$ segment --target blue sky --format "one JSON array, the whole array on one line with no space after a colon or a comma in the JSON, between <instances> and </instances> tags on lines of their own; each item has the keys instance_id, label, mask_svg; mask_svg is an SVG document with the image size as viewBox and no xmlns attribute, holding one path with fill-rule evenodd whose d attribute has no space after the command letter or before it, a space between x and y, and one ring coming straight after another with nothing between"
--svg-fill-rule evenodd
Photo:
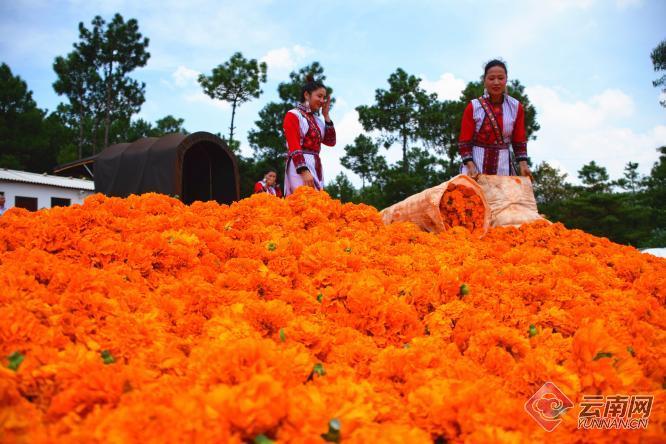
<instances>
[{"instance_id":1,"label":"blue sky","mask_svg":"<svg viewBox=\"0 0 666 444\"><path fill-rule=\"evenodd\" d=\"M242 106L237 114L237 131L247 155L251 153L245 139L264 104L277 98L276 85L288 78L289 72L316 60L322 64L338 102L332 114L338 133L338 146L324 149L323 159L329 181L342 169L338 160L344 153L343 147L362 132L354 107L373 102L375 88L385 88L387 78L398 66L423 79L423 86L445 98L456 98L466 82L479 79L484 61L500 56L508 62L510 78L519 78L537 109L541 129L527 149L535 162L546 160L566 171L574 182L578 168L593 159L608 169L612 178L620 177L627 161L639 161L641 173L647 173L657 157L655 148L666 143L666 110L659 105L659 90L651 85L656 75L648 54L665 36L666 0L551 0L363 1L308 2L255 0L235 1L71 1L21 0L0 2L0 59L27 82L39 106L51 110L62 100L53 91L53 59L70 51L78 36L78 22L89 23L97 13L108 20L116 12L139 21L141 33L150 38L148 65L132 74L147 84L146 101L139 116L152 122L168 114L184 118L186 129L227 133L231 112L227 105L207 99L196 82L196 76L227 60L235 51L268 62L268 81L260 98ZM389 161L399 158L398 148L387 151ZM361 181L349 174L357 185Z\"/></svg>"}]
</instances>

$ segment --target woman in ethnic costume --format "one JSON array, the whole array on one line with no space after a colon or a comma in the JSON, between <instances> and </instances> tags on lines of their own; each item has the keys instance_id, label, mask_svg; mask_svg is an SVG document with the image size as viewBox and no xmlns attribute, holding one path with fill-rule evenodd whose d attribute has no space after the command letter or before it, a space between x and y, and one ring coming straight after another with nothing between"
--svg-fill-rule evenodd
<instances>
[{"instance_id":1,"label":"woman in ethnic costume","mask_svg":"<svg viewBox=\"0 0 666 444\"><path fill-rule=\"evenodd\" d=\"M285 176L284 194L287 196L293 193L299 186L309 186L319 190L323 190L323 174L320 156L321 145L334 146L336 142L336 133L332 122L329 117L330 99L327 95L327 91L323 83L308 76L306 84L302 87L301 98L301 103L287 113L284 119L283 127L288 149ZM323 119L316 114L320 109Z\"/></svg>"},{"instance_id":2,"label":"woman in ethnic costume","mask_svg":"<svg viewBox=\"0 0 666 444\"><path fill-rule=\"evenodd\" d=\"M277 197L282 197L282 192L277 181L277 175L276 171L272 170L268 170L265 174L263 180L256 182L254 189L254 193L267 193L273 195Z\"/></svg>"},{"instance_id":3,"label":"woman in ethnic costume","mask_svg":"<svg viewBox=\"0 0 666 444\"><path fill-rule=\"evenodd\" d=\"M505 63L499 60L492 60L486 64L483 77L485 89L483 96L473 100L468 104L463 114L459 143L459 149L463 164L461 172L475 178L478 174L499 175L517 175L508 149L512 145L515 158L519 165L519 175L532 177L528 163L524 107L518 100L506 94L507 70Z\"/></svg>"}]
</instances>

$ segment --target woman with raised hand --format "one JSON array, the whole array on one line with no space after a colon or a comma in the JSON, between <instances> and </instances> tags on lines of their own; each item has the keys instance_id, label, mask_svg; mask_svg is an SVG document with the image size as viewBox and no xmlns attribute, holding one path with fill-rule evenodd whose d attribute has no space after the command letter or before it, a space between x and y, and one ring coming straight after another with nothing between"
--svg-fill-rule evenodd
<instances>
[{"instance_id":1,"label":"woman with raised hand","mask_svg":"<svg viewBox=\"0 0 666 444\"><path fill-rule=\"evenodd\" d=\"M288 149L288 155L286 165L284 193L286 197L291 194L300 186L309 186L319 190L323 190L323 171L320 156L321 145L334 146L336 142L336 135L334 127L329 115L331 97L327 95L327 90L321 81L316 81L309 75L301 92L301 103L287 113L284 119L283 127ZM322 118L317 114L321 111Z\"/></svg>"},{"instance_id":2,"label":"woman with raised hand","mask_svg":"<svg viewBox=\"0 0 666 444\"><path fill-rule=\"evenodd\" d=\"M277 182L277 172L271 169L265 172L263 180L256 182L254 189L254 193L265 193L273 195L277 197L282 197L282 191L279 186Z\"/></svg>"},{"instance_id":3,"label":"woman with raised hand","mask_svg":"<svg viewBox=\"0 0 666 444\"><path fill-rule=\"evenodd\" d=\"M479 174L498 175L516 175L509 149L513 147L514 156L519 165L519 175L531 177L527 153L527 140L525 128L525 113L523 105L517 100L506 93L507 77L507 68L503 61L495 59L485 65L483 80L485 89L483 95L468 104L463 114L459 143L459 149L462 160L462 173L476 178Z\"/></svg>"}]
</instances>

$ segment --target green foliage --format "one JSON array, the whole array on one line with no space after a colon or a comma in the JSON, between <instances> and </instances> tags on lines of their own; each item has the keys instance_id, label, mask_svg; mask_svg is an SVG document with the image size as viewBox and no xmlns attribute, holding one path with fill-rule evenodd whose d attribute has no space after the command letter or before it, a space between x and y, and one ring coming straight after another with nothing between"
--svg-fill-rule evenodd
<instances>
[{"instance_id":1,"label":"green foliage","mask_svg":"<svg viewBox=\"0 0 666 444\"><path fill-rule=\"evenodd\" d=\"M144 137L161 137L167 134L176 133L180 133L187 134L187 130L183 127L184 123L184 119L175 117L171 115L166 116L157 120L154 125L142 119L138 119L132 122L127 126L116 130L119 134L115 137L124 141L131 142ZM127 124L126 120L120 123Z\"/></svg>"},{"instance_id":2,"label":"green foliage","mask_svg":"<svg viewBox=\"0 0 666 444\"><path fill-rule=\"evenodd\" d=\"M408 150L406 166L402 160L386 167L386 162L383 156L378 156L378 163L385 165L380 169L373 171L374 176L370 185L354 193L359 197L350 198L349 200L366 203L381 209L387 207L427 188L437 185L446 180L446 168L447 162L420 148L414 147ZM353 196L351 189L346 189L347 196Z\"/></svg>"},{"instance_id":3,"label":"green foliage","mask_svg":"<svg viewBox=\"0 0 666 444\"><path fill-rule=\"evenodd\" d=\"M423 149L413 147L408 151L406 166L402 160L389 167L383 180L378 181L382 192L379 201L373 203L379 208L385 208L425 189L438 185L446 180L445 162Z\"/></svg>"},{"instance_id":4,"label":"green foliage","mask_svg":"<svg viewBox=\"0 0 666 444\"><path fill-rule=\"evenodd\" d=\"M315 81L320 81L325 84L326 77L324 74L324 68L316 61L302 68L298 72L292 71L289 75L289 81L280 83L278 86L278 93L281 100L285 103L291 105L290 110L294 106L302 101L301 92L308 76L312 76ZM331 95L333 91L330 87L327 86L327 94Z\"/></svg>"},{"instance_id":5,"label":"green foliage","mask_svg":"<svg viewBox=\"0 0 666 444\"><path fill-rule=\"evenodd\" d=\"M436 95L428 95L420 86L421 79L406 73L403 69L399 68L388 77L389 90L377 89L375 95L375 104L370 106L363 105L356 108L361 123L366 131L378 130L382 132L381 140L387 149L396 142L401 142L403 156L403 171L407 173L408 142L417 140L419 136L419 120L424 108L428 106L430 101L436 100Z\"/></svg>"},{"instance_id":6,"label":"green foliage","mask_svg":"<svg viewBox=\"0 0 666 444\"><path fill-rule=\"evenodd\" d=\"M115 357L113 356L109 350L103 350L100 352L100 356L102 359L103 363L107 365L115 363L116 361Z\"/></svg>"},{"instance_id":7,"label":"green foliage","mask_svg":"<svg viewBox=\"0 0 666 444\"><path fill-rule=\"evenodd\" d=\"M641 175L637 172L639 164L635 162L628 162L624 169L624 173L622 178L618 179L614 184L625 190L630 192L634 194L640 190L643 186L643 181L640 176Z\"/></svg>"},{"instance_id":8,"label":"green foliage","mask_svg":"<svg viewBox=\"0 0 666 444\"><path fill-rule=\"evenodd\" d=\"M133 19L126 20L117 12L109 24L98 15L91 21L92 29L86 28L83 23L79 23L79 42L75 44L75 55L69 54L62 72L57 71L58 58L54 67L60 79L54 86L58 92L57 84L63 85L67 84L66 76L76 75L88 90L87 94L94 105L95 121L102 123L103 131L102 148L109 145L112 124L119 120L129 120L133 114L137 113L145 100L145 84L129 77L129 73L140 67L145 66L150 56L147 50L149 39L142 36L137 20ZM78 92L72 93L76 100L72 101L71 89L63 87L63 91L69 91L70 107L74 113L77 109ZM97 145L93 145L93 152L97 150ZM88 71L94 69L96 76Z\"/></svg>"},{"instance_id":9,"label":"green foliage","mask_svg":"<svg viewBox=\"0 0 666 444\"><path fill-rule=\"evenodd\" d=\"M0 67L0 167L37 172L50 172L57 161L58 152L62 146L68 143L70 136L69 132L65 129L57 115L47 115L46 111L38 108L27 85L20 77L13 74L9 66L3 63Z\"/></svg>"},{"instance_id":10,"label":"green foliage","mask_svg":"<svg viewBox=\"0 0 666 444\"><path fill-rule=\"evenodd\" d=\"M234 123L236 108L252 98L257 98L262 94L261 84L267 81L267 65L263 62L259 63L256 59L246 60L240 52L236 52L229 60L213 69L212 74L208 76L202 74L197 78L205 93L212 98L230 103L232 107L232 114L230 127L229 140L233 142Z\"/></svg>"},{"instance_id":11,"label":"green foliage","mask_svg":"<svg viewBox=\"0 0 666 444\"><path fill-rule=\"evenodd\" d=\"M19 368L21 364L24 360L25 359L25 355L17 351L15 351L7 357L8 361L7 369L8 368L14 371L18 371Z\"/></svg>"},{"instance_id":12,"label":"green foliage","mask_svg":"<svg viewBox=\"0 0 666 444\"><path fill-rule=\"evenodd\" d=\"M543 204L559 202L571 196L573 191L566 181L567 173L561 173L559 169L553 167L544 161L535 167L533 173L534 182L533 183L535 198L538 204Z\"/></svg>"},{"instance_id":13,"label":"green foliage","mask_svg":"<svg viewBox=\"0 0 666 444\"><path fill-rule=\"evenodd\" d=\"M253 442L255 444L272 444L276 441L274 441L263 434L261 434L254 437Z\"/></svg>"},{"instance_id":14,"label":"green foliage","mask_svg":"<svg viewBox=\"0 0 666 444\"><path fill-rule=\"evenodd\" d=\"M361 177L362 181L362 188L365 189L365 183L371 181L373 177L378 177L387 167L385 157L378 155L379 147L370 138L364 135L359 135L354 141L354 145L347 145L344 149L346 154L341 159L341 164Z\"/></svg>"},{"instance_id":15,"label":"green foliage","mask_svg":"<svg viewBox=\"0 0 666 444\"><path fill-rule=\"evenodd\" d=\"M639 245L640 247L653 248L666 248L666 228L654 228L650 233L649 237Z\"/></svg>"},{"instance_id":16,"label":"green foliage","mask_svg":"<svg viewBox=\"0 0 666 444\"><path fill-rule=\"evenodd\" d=\"M326 185L325 190L330 196L343 202L357 202L359 197L357 192L353 185L346 175L341 172L336 176L335 180Z\"/></svg>"},{"instance_id":17,"label":"green foliage","mask_svg":"<svg viewBox=\"0 0 666 444\"><path fill-rule=\"evenodd\" d=\"M458 144L458 140L461 126L462 116L467 103L462 100L456 101L442 101L432 98L427 106L424 107L419 117L418 136L423 140L425 147L440 156L444 156L447 160L446 171L446 177L453 177L459 173L461 164L459 159Z\"/></svg>"},{"instance_id":18,"label":"green foliage","mask_svg":"<svg viewBox=\"0 0 666 444\"><path fill-rule=\"evenodd\" d=\"M666 71L666 40L662 40L654 49L651 54L652 64L653 62L654 71L657 72ZM662 86L662 93L666 94L666 74L662 74L660 78L652 82L655 87ZM664 107L666 107L666 99L660 101L660 104Z\"/></svg>"},{"instance_id":19,"label":"green foliage","mask_svg":"<svg viewBox=\"0 0 666 444\"><path fill-rule=\"evenodd\" d=\"M568 228L577 228L598 236L607 237L615 242L637 246L643 246L646 240L650 238L652 222L652 209L636 202L632 195L617 194L606 192L587 192L578 197L564 201L551 207L549 216L554 220L563 222Z\"/></svg>"},{"instance_id":20,"label":"green foliage","mask_svg":"<svg viewBox=\"0 0 666 444\"><path fill-rule=\"evenodd\" d=\"M187 134L187 130L184 129L184 118L177 118L171 115L169 115L157 120L155 123L155 134L160 136L172 133L180 133Z\"/></svg>"},{"instance_id":21,"label":"green foliage","mask_svg":"<svg viewBox=\"0 0 666 444\"><path fill-rule=\"evenodd\" d=\"M75 130L76 145L79 159L83 157L84 150L91 153L95 151L97 141L91 139L91 126L99 124L98 117L103 99L101 79L94 66L87 64L80 52L75 51L70 53L65 57L56 57L53 67L58 79L53 83L53 88L58 95L64 95L69 100L69 104L60 104L58 111L62 121L68 123L70 127Z\"/></svg>"},{"instance_id":22,"label":"green foliage","mask_svg":"<svg viewBox=\"0 0 666 444\"><path fill-rule=\"evenodd\" d=\"M580 168L579 175L585 186L573 186L563 181L565 176L546 164L540 164L535 170L535 193L537 197L540 212L550 220L562 222L569 228L577 228L596 235L609 238L615 242L632 245L641 248L666 246L666 159L666 146L658 149L661 154L659 161L654 164L650 177L640 178L637 171L639 165L630 161L625 168L624 177L613 183L628 191L613 193L606 169L592 162Z\"/></svg>"},{"instance_id":23,"label":"green foliage","mask_svg":"<svg viewBox=\"0 0 666 444\"><path fill-rule=\"evenodd\" d=\"M610 189L609 176L605 167L599 166L594 160L589 163L582 166L578 173L579 178L585 186L587 186L588 191L595 192L605 192Z\"/></svg>"},{"instance_id":24,"label":"green foliage","mask_svg":"<svg viewBox=\"0 0 666 444\"><path fill-rule=\"evenodd\" d=\"M287 103L280 103L270 102L259 113L259 119L255 121L256 129L251 129L248 134L248 140L254 152L256 158L271 164L275 170L283 174L284 168L284 157L286 152L285 139L283 135L283 121L286 114L293 107Z\"/></svg>"}]
</instances>

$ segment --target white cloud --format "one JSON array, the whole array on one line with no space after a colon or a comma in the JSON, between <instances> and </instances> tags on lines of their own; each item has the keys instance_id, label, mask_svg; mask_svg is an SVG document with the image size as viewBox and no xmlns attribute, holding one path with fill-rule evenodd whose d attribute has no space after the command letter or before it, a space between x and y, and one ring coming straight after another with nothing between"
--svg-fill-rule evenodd
<instances>
[{"instance_id":1,"label":"white cloud","mask_svg":"<svg viewBox=\"0 0 666 444\"><path fill-rule=\"evenodd\" d=\"M595 96L590 100L591 104L601 115L604 119L621 118L628 117L634 114L635 110L635 106L632 98L620 90L618 89L609 89L604 91L600 94Z\"/></svg>"},{"instance_id":2,"label":"white cloud","mask_svg":"<svg viewBox=\"0 0 666 444\"><path fill-rule=\"evenodd\" d=\"M666 125L658 125L642 132L626 127L622 121L632 116L636 110L633 99L621 90L606 90L599 94L586 100L569 101L563 98L560 93L551 88L543 86L527 87L526 91L537 110L537 118L541 128L537 135L537 140L530 143L529 151L534 161L538 162L545 160L558 166L568 174L571 181L577 182L577 172L582 165L594 160L600 165L606 167L612 180L621 177L625 165L630 161L639 163L639 170L644 174L648 174L651 167L658 157L656 147L666 144Z\"/></svg>"},{"instance_id":3,"label":"white cloud","mask_svg":"<svg viewBox=\"0 0 666 444\"><path fill-rule=\"evenodd\" d=\"M229 103L219 100L211 98L203 92L198 82L200 72L180 64L171 74L171 80L164 80L163 78L161 82L173 90L180 89L182 98L186 103L200 104L227 111L231 108Z\"/></svg>"},{"instance_id":4,"label":"white cloud","mask_svg":"<svg viewBox=\"0 0 666 444\"><path fill-rule=\"evenodd\" d=\"M211 98L201 91L197 91L184 94L183 98L186 102L191 103L203 104L209 106L214 107L221 110L230 110L230 106L228 102L223 101L214 99Z\"/></svg>"},{"instance_id":5,"label":"white cloud","mask_svg":"<svg viewBox=\"0 0 666 444\"><path fill-rule=\"evenodd\" d=\"M590 7L596 0L546 0L541 2L542 5L549 9L557 11L562 11L572 9L586 9Z\"/></svg>"},{"instance_id":6,"label":"white cloud","mask_svg":"<svg viewBox=\"0 0 666 444\"><path fill-rule=\"evenodd\" d=\"M359 135L364 133L363 127L359 121L359 116L357 110L351 110L347 112L340 118L339 123L335 123L336 129L336 134L338 138L337 143L340 147L343 147L354 142L354 139Z\"/></svg>"},{"instance_id":7,"label":"white cloud","mask_svg":"<svg viewBox=\"0 0 666 444\"><path fill-rule=\"evenodd\" d=\"M198 79L200 72L186 67L180 64L172 74L172 78L175 85L182 88L192 86L198 86Z\"/></svg>"},{"instance_id":8,"label":"white cloud","mask_svg":"<svg viewBox=\"0 0 666 444\"><path fill-rule=\"evenodd\" d=\"M464 80L456 78L453 73L443 73L439 79L433 81L429 80L424 76L422 76L421 86L427 91L437 93L440 100L456 100L460 98L461 93L465 87L466 83Z\"/></svg>"},{"instance_id":9,"label":"white cloud","mask_svg":"<svg viewBox=\"0 0 666 444\"><path fill-rule=\"evenodd\" d=\"M352 144L355 138L359 135L364 133L363 128L358 119L358 114L355 110L351 110L342 115L340 119L335 122L335 126L337 139L335 147L322 146L321 155L322 163L325 167L325 183L331 183L340 172L344 172L356 187L361 186L361 180L353 173L342 166L340 160L344 155L344 147L349 144Z\"/></svg>"},{"instance_id":10,"label":"white cloud","mask_svg":"<svg viewBox=\"0 0 666 444\"><path fill-rule=\"evenodd\" d=\"M297 64L301 63L305 58L314 53L312 49L298 45L293 45L295 46L277 48L269 50L261 59L261 61L266 62L269 69L269 74L273 70L281 71L282 72L291 70L295 68Z\"/></svg>"},{"instance_id":11,"label":"white cloud","mask_svg":"<svg viewBox=\"0 0 666 444\"><path fill-rule=\"evenodd\" d=\"M621 10L624 10L631 7L636 7L641 5L642 4L642 0L616 0L616 7Z\"/></svg>"},{"instance_id":12,"label":"white cloud","mask_svg":"<svg viewBox=\"0 0 666 444\"><path fill-rule=\"evenodd\" d=\"M188 103L201 104L223 110L230 110L230 105L226 102L211 98L203 92L198 82L198 78L200 72L180 64L171 74L171 80L162 79L162 83L169 87L171 90L181 89L181 96L184 101Z\"/></svg>"},{"instance_id":13,"label":"white cloud","mask_svg":"<svg viewBox=\"0 0 666 444\"><path fill-rule=\"evenodd\" d=\"M511 8L511 12L501 21L502 32L495 33L491 39L485 39L484 46L477 49L488 58L500 56L509 60L519 57L523 58L528 51L543 50L543 47L553 41L552 36L562 32L563 23L569 23L573 17L587 11L595 4L597 0L542 0L540 1L527 1L516 4ZM490 28L497 26L497 18L491 15L485 16L481 24L481 29ZM588 23L587 29L594 29L594 24Z\"/></svg>"}]
</instances>

